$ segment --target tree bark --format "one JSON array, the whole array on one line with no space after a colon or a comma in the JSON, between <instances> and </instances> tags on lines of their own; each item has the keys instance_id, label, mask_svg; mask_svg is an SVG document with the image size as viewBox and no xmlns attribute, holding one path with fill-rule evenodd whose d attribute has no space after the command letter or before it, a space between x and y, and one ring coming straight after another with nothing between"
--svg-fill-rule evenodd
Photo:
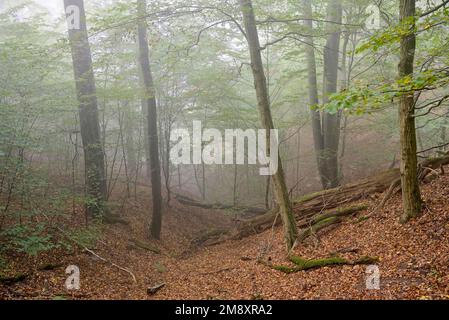
<instances>
[{"instance_id":1,"label":"tree bark","mask_svg":"<svg viewBox=\"0 0 449 320\"><path fill-rule=\"evenodd\" d=\"M266 77L264 72L259 39L254 12L251 0L240 0L240 6L243 16L244 25L251 58L251 67L254 79L259 112L263 128L267 130L267 149L269 149L270 141L270 130L274 128L271 112ZM280 157L278 159L278 169L272 178L277 201L280 208L280 214L283 224L285 240L288 252L292 247L296 239L298 234L294 217L292 211L291 203L289 197L284 174Z\"/></svg>"},{"instance_id":2,"label":"tree bark","mask_svg":"<svg viewBox=\"0 0 449 320\"><path fill-rule=\"evenodd\" d=\"M319 105L317 77L316 57L315 54L314 41L312 36L306 38L307 44L305 48L306 58L307 62L308 78L309 104L313 134L315 155L316 157L318 171L322 185L325 189L326 185L326 174L324 158L324 140L322 131L321 116L320 112L314 108ZM304 23L306 28L306 32L311 34L313 30L313 23L312 19L313 15L311 0L303 0L304 13L305 19Z\"/></svg>"},{"instance_id":3,"label":"tree bark","mask_svg":"<svg viewBox=\"0 0 449 320\"><path fill-rule=\"evenodd\" d=\"M147 35L146 10L146 0L138 0L138 31L139 53L139 60L140 64L145 96L143 101L144 103L143 108L147 108L147 133L149 146L152 194L153 210L150 228L150 236L156 239L160 239L162 223L162 207L161 184L161 174L159 154L156 102L154 85L150 66L148 40Z\"/></svg>"},{"instance_id":4,"label":"tree bark","mask_svg":"<svg viewBox=\"0 0 449 320\"><path fill-rule=\"evenodd\" d=\"M89 198L86 205L86 212L88 216L91 216L103 214L103 203L106 198L107 191L105 174L104 153L100 136L100 132L96 88L92 64L91 52L88 38L85 13L83 0L64 0L64 7L74 6L79 9L80 19L79 29L69 28L68 32L71 49L77 96L79 107L80 127L84 152L85 166L86 193Z\"/></svg>"},{"instance_id":5,"label":"tree bark","mask_svg":"<svg viewBox=\"0 0 449 320\"><path fill-rule=\"evenodd\" d=\"M338 84L339 49L340 45L342 14L342 7L341 0L332 0L328 1L327 20L334 23L328 23L326 31L329 35L324 50L324 68L323 91L323 104L328 103L330 95L337 92ZM325 188L335 188L340 184L338 158L338 154L340 135L340 126L341 112L333 114L324 111L323 118L323 124L324 161L326 169L325 184Z\"/></svg>"},{"instance_id":6,"label":"tree bark","mask_svg":"<svg viewBox=\"0 0 449 320\"><path fill-rule=\"evenodd\" d=\"M137 164L135 135L133 126L132 105L129 104L129 102L125 102L127 107L124 114L125 137L126 143L126 152L129 170L130 174L130 177L135 177L137 170Z\"/></svg>"},{"instance_id":7,"label":"tree bark","mask_svg":"<svg viewBox=\"0 0 449 320\"><path fill-rule=\"evenodd\" d=\"M403 213L400 220L404 223L419 214L421 210L421 198L418 179L417 169L417 146L416 131L414 115L414 92L409 92L404 94L400 97L399 110L399 118L401 153L401 166L400 164L403 205ZM400 52L399 75L401 78L409 76L413 76L414 66L414 60L416 45L415 25L413 22L408 33L401 37ZM409 23L409 19L413 19L416 13L415 0L400 0L400 23Z\"/></svg>"}]
</instances>

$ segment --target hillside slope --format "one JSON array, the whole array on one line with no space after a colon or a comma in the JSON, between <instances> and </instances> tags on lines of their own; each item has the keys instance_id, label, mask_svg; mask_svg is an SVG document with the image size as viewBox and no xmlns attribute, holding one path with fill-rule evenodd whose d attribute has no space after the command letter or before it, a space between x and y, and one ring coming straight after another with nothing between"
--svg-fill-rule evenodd
<instances>
[{"instance_id":1,"label":"hillside slope","mask_svg":"<svg viewBox=\"0 0 449 320\"><path fill-rule=\"evenodd\" d=\"M383 209L374 213L370 219L360 221L359 217L369 213L370 209L346 220L334 228L309 239L295 249L295 254L308 258L326 257L335 252L342 251L341 256L352 259L366 255L379 257L380 290L366 290L365 285L366 265L334 266L288 274L277 271L257 262L257 258L261 256L277 264L287 264L282 237L282 228L277 228L237 241L228 241L215 247L193 248L189 246L190 239L197 232L210 226L229 225L232 220L219 212L175 206L165 217L164 242L152 244L161 247L162 255L130 246L128 239L135 238L144 239L145 226L140 223L146 214L143 202L128 209L126 216L131 222L130 226L108 226L94 251L109 261L103 261L85 252L79 251L71 255L54 252L31 263L22 257L16 257L13 267L29 274L25 280L12 285L0 285L0 298L10 298L121 299L449 299L449 175L444 175L422 187L425 209L420 217L406 225L399 224L398 220L401 210L400 194L392 197ZM66 266L72 264L79 266L81 273L81 290L68 293L64 287ZM37 266L56 260L61 265L50 271L38 270ZM153 295L148 295L147 288L164 282L166 286ZM129 270L136 276L137 282L126 272L112 265L112 262ZM374 208L378 201L371 199L366 201L370 208ZM169 229L173 235L166 236Z\"/></svg>"}]
</instances>

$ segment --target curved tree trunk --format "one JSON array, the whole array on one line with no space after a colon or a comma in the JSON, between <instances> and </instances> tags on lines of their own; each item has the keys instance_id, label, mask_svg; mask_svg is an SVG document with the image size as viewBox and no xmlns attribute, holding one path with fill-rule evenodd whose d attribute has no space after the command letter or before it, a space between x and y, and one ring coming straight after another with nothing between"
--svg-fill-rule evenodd
<instances>
[{"instance_id":1,"label":"curved tree trunk","mask_svg":"<svg viewBox=\"0 0 449 320\"><path fill-rule=\"evenodd\" d=\"M274 128L270 107L269 97L266 78L264 70L261 56L259 39L254 12L251 0L240 0L240 5L243 16L244 23L251 59L251 66L253 74L260 116L263 128L267 130L267 148L270 155L272 150L269 150L270 142L270 130ZM283 223L284 231L284 236L288 252L292 247L297 237L297 231L295 221L292 210L280 157L278 157L278 171L272 176L276 198L280 208L280 215Z\"/></svg>"}]
</instances>

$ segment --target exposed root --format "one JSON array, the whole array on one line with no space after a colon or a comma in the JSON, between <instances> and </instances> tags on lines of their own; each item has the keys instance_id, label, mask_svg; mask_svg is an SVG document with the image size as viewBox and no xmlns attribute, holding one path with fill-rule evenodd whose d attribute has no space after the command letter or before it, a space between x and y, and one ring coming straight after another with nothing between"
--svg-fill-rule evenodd
<instances>
[{"instance_id":1,"label":"exposed root","mask_svg":"<svg viewBox=\"0 0 449 320\"><path fill-rule=\"evenodd\" d=\"M131 245L132 246L138 248L155 253L156 254L160 254L161 252L161 250L155 246L151 245L151 244L134 239L130 239L129 241Z\"/></svg>"},{"instance_id":2,"label":"exposed root","mask_svg":"<svg viewBox=\"0 0 449 320\"><path fill-rule=\"evenodd\" d=\"M22 273L18 273L20 274L10 275L11 276L1 275L0 273L0 283L6 285L10 285L14 284L18 282L24 281L28 276L29 275Z\"/></svg>"},{"instance_id":3,"label":"exposed root","mask_svg":"<svg viewBox=\"0 0 449 320\"><path fill-rule=\"evenodd\" d=\"M322 214L317 215L312 217L308 222L303 223L303 225L307 223L310 225L301 231L298 236L297 243L300 243L310 236L315 234L322 229L326 228L330 226L342 222L342 217L350 215L366 209L367 209L367 205L358 205L345 208L340 208L336 210L331 210Z\"/></svg>"},{"instance_id":4,"label":"exposed root","mask_svg":"<svg viewBox=\"0 0 449 320\"><path fill-rule=\"evenodd\" d=\"M333 256L326 258L316 259L312 259L308 260L297 256L291 256L290 260L295 266L276 265L270 266L274 269L286 273L293 273L301 271L306 271L311 269L315 269L327 266L346 265L374 264L378 262L380 258L376 257L364 256L352 261L342 258L338 256Z\"/></svg>"}]
</instances>

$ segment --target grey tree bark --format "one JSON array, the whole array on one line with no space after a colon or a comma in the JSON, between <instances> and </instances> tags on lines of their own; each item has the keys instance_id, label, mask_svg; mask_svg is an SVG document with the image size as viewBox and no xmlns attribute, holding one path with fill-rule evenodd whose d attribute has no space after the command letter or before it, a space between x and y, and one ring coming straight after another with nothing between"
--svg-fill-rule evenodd
<instances>
[{"instance_id":1,"label":"grey tree bark","mask_svg":"<svg viewBox=\"0 0 449 320\"><path fill-rule=\"evenodd\" d=\"M84 152L86 189L86 193L89 198L86 205L86 211L89 216L104 214L104 203L107 192L104 159L104 152L100 136L100 132L96 88L92 64L92 60L90 46L88 40L85 11L83 0L64 0L64 6L66 9L72 6L76 7L79 11L80 24L78 29L68 27L69 40L71 48L74 73L79 110L80 126L81 133Z\"/></svg>"},{"instance_id":2,"label":"grey tree bark","mask_svg":"<svg viewBox=\"0 0 449 320\"><path fill-rule=\"evenodd\" d=\"M307 62L308 78L309 104L314 143L314 147L319 175L323 188L326 188L327 176L324 158L324 140L321 121L321 115L319 111L314 108L319 105L316 58L315 54L314 41L312 36L306 38L307 44L305 47L306 58ZM312 4L311 0L303 0L304 17L307 19L304 22L305 28L307 33L312 34L313 30L313 21L311 20L313 16Z\"/></svg>"},{"instance_id":3,"label":"grey tree bark","mask_svg":"<svg viewBox=\"0 0 449 320\"><path fill-rule=\"evenodd\" d=\"M150 236L156 239L160 239L162 223L162 206L161 183L161 172L159 154L156 101L154 84L150 66L148 40L147 36L146 7L146 0L138 0L137 4L138 22L139 64L140 62L142 80L145 96L143 100L143 108L147 109L147 133L149 146L152 194L152 199L153 207L152 218L150 228Z\"/></svg>"},{"instance_id":4,"label":"grey tree bark","mask_svg":"<svg viewBox=\"0 0 449 320\"><path fill-rule=\"evenodd\" d=\"M313 108L319 104L316 57L313 36L306 36L307 45L305 49L306 55L308 73L309 103L314 142L314 146L318 170L322 186L325 189L333 188L339 185L340 181L339 166L339 159L340 123L341 113L333 114L325 112L321 113ZM342 9L341 0L327 1L327 16L326 20L330 21L326 26L325 30L328 36L324 50L324 54L323 61L324 65L323 76L323 104L329 102L329 95L337 92L338 84L339 49L340 45L342 14ZM311 0L302 0L304 16L304 25L308 34L313 34L313 13Z\"/></svg>"},{"instance_id":5,"label":"grey tree bark","mask_svg":"<svg viewBox=\"0 0 449 320\"><path fill-rule=\"evenodd\" d=\"M255 16L251 0L239 0L241 9L243 16L244 27L249 48L251 60L251 67L254 79L259 112L260 117L263 128L267 130L267 149L269 149L270 133L270 129L274 129L274 126L271 113L267 83L262 60L260 43L257 29ZM285 178L280 156L277 163L279 163L277 172L272 177L276 199L280 208L280 215L283 223L284 237L288 252L292 248L296 240L298 234L285 180Z\"/></svg>"},{"instance_id":6,"label":"grey tree bark","mask_svg":"<svg viewBox=\"0 0 449 320\"><path fill-rule=\"evenodd\" d=\"M324 105L329 102L330 95L337 92L338 85L339 50L340 46L342 15L342 7L341 0L332 0L328 1L327 16L327 20L334 23L327 23L326 32L329 35L324 50L323 102ZM333 188L339 186L339 174L338 155L340 136L340 125L341 113L332 114L324 111L323 116L323 148L325 167L325 188Z\"/></svg>"}]
</instances>

